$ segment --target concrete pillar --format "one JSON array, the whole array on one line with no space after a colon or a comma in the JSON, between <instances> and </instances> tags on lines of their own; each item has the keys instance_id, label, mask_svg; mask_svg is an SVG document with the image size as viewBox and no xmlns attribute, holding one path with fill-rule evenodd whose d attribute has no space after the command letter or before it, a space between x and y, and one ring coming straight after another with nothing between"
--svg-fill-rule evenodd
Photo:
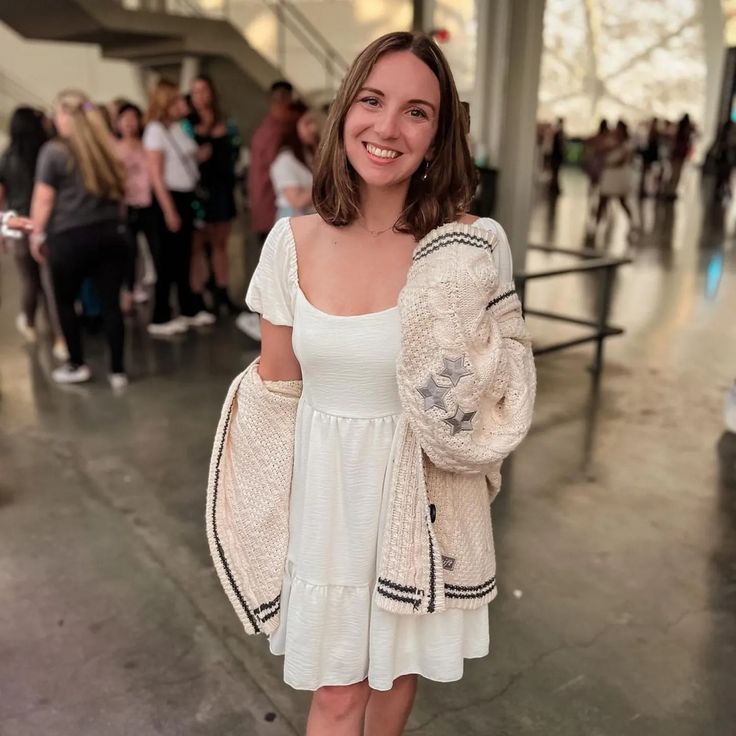
<instances>
[{"instance_id":1,"label":"concrete pillar","mask_svg":"<svg viewBox=\"0 0 736 736\"><path fill-rule=\"evenodd\" d=\"M703 153L713 140L719 126L722 121L719 108L721 103L724 70L726 57L724 30L725 21L721 0L701 0L703 39L706 67L705 106L703 113L703 137L701 143Z\"/></svg>"},{"instance_id":2,"label":"concrete pillar","mask_svg":"<svg viewBox=\"0 0 736 736\"><path fill-rule=\"evenodd\" d=\"M434 27L434 12L435 0L413 0L413 13L412 30L417 31L430 32Z\"/></svg>"},{"instance_id":3,"label":"concrete pillar","mask_svg":"<svg viewBox=\"0 0 736 736\"><path fill-rule=\"evenodd\" d=\"M182 93L187 93L191 88L191 84L200 72L200 58L192 56L187 56L182 59L181 65L179 85Z\"/></svg>"},{"instance_id":4,"label":"concrete pillar","mask_svg":"<svg viewBox=\"0 0 736 736\"><path fill-rule=\"evenodd\" d=\"M471 132L478 154L499 171L496 216L508 234L516 269L521 270L525 261L529 224L533 200L537 102L543 40L544 0L478 0L477 78L471 115Z\"/></svg>"}]
</instances>

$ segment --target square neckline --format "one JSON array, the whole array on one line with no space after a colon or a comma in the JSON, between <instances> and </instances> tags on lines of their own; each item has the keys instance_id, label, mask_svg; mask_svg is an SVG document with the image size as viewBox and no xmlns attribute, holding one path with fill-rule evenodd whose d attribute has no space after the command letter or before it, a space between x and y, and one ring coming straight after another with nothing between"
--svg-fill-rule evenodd
<instances>
[{"instance_id":1,"label":"square neckline","mask_svg":"<svg viewBox=\"0 0 736 736\"><path fill-rule=\"evenodd\" d=\"M287 217L287 222L289 234L290 245L292 249L295 266L294 271L294 275L297 293L311 310L323 316L335 320L340 320L375 317L396 311L399 307L398 303L391 307L381 310L352 315L340 315L329 313L315 306L309 299L303 291L301 287L298 272L298 257L296 247L294 234L291 222L291 217Z\"/></svg>"}]
</instances>

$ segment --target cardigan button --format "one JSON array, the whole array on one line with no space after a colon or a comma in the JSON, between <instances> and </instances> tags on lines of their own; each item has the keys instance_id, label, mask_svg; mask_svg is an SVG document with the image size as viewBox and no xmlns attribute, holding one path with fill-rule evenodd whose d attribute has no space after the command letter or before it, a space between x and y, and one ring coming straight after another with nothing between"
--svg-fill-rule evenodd
<instances>
[{"instance_id":1,"label":"cardigan button","mask_svg":"<svg viewBox=\"0 0 736 736\"><path fill-rule=\"evenodd\" d=\"M436 507L434 504L430 504L429 509L431 522L434 523L436 519Z\"/></svg>"}]
</instances>

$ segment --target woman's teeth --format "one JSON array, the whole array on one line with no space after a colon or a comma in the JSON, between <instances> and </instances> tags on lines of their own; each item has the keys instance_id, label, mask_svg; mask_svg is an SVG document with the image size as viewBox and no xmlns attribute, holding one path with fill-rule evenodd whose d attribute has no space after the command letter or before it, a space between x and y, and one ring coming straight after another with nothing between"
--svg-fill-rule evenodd
<instances>
[{"instance_id":1,"label":"woman's teeth","mask_svg":"<svg viewBox=\"0 0 736 736\"><path fill-rule=\"evenodd\" d=\"M369 153L380 158L393 159L400 155L398 152L386 149L382 149L377 147L370 144L366 144L366 147Z\"/></svg>"}]
</instances>

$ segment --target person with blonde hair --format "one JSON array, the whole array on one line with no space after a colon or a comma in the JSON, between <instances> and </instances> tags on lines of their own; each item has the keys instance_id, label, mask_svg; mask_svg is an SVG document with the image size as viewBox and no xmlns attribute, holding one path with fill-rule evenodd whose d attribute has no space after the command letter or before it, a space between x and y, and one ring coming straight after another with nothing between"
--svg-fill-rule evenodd
<instances>
[{"instance_id":1,"label":"person with blonde hair","mask_svg":"<svg viewBox=\"0 0 736 736\"><path fill-rule=\"evenodd\" d=\"M375 40L353 61L332 104L317 156L312 193L316 213L279 219L269 233L245 300L261 318L261 356L234 380L224 406L213 449L208 490L207 532L216 571L247 632L268 634L272 653L284 656L284 681L293 688L314 691L307 723L307 736L399 736L410 714L419 676L443 683L462 678L465 658L485 657L489 650L488 604L497 595L490 504L500 487L500 464L530 428L536 379L531 348L514 285L509 243L500 224L466 214L475 193L476 174L467 141L467 120L447 61L433 39L420 33L395 32Z\"/></svg>"},{"instance_id":2,"label":"person with blonde hair","mask_svg":"<svg viewBox=\"0 0 736 736\"><path fill-rule=\"evenodd\" d=\"M31 250L36 261L49 261L61 326L69 352L69 363L54 370L52 376L58 384L81 383L91 379L91 371L84 361L79 321L74 307L83 282L91 277L101 304L104 328L110 351L110 382L115 390L128 385L124 367L124 327L119 300L127 257L127 243L122 219L125 184L123 169L116 156L112 137L99 111L81 91L69 90L59 94L54 103L54 122L59 136L43 145L39 153L31 209L34 230L31 239Z\"/></svg>"},{"instance_id":3,"label":"person with blonde hair","mask_svg":"<svg viewBox=\"0 0 736 736\"><path fill-rule=\"evenodd\" d=\"M195 189L200 177L198 164L211 156L211 146L198 147L196 143L184 130L182 122L190 111L177 86L169 81L161 79L151 92L143 138L154 195L154 219L152 251L157 277L155 288L153 316L147 332L155 337L167 337L187 331L190 326L201 326L213 323L216 318L205 310L191 289L190 278L194 216ZM171 284L177 287L179 316L173 317L171 305Z\"/></svg>"}]
</instances>

